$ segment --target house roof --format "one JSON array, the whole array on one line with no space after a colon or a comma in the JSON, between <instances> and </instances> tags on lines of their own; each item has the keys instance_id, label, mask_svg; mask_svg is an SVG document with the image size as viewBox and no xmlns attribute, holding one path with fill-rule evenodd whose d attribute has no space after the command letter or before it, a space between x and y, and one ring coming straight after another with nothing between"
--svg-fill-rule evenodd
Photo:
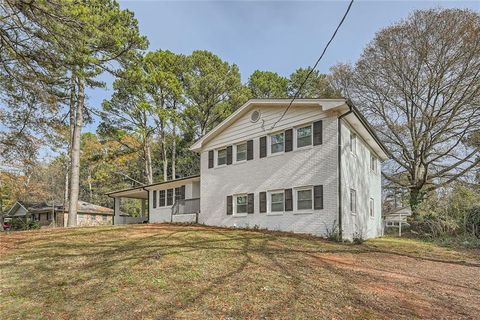
<instances>
[{"instance_id":1,"label":"house roof","mask_svg":"<svg viewBox=\"0 0 480 320\"><path fill-rule=\"evenodd\" d=\"M68 202L64 208L63 204L56 204L45 202L29 202L17 201L7 213L8 216L23 216L29 213L38 213L51 212L52 210L66 212L68 211ZM113 215L113 209L97 205L83 201L78 201L77 206L78 213L87 214L96 214ZM16 213L20 207L24 208L26 212L22 214L16 214Z\"/></svg>"},{"instance_id":2,"label":"house roof","mask_svg":"<svg viewBox=\"0 0 480 320\"><path fill-rule=\"evenodd\" d=\"M337 116L348 113L348 121L354 124L356 130L361 129L361 134L372 138L365 139L372 147L381 159L385 160L389 158L389 151L380 140L376 134L374 129L363 116L357 108L348 100L343 98L339 99L297 99L292 103L292 107L310 105L319 107L322 111L333 110L337 111ZM200 152L206 144L254 107L271 106L276 106L280 108L284 108L289 105L291 99L251 99L243 105L218 125L193 144L190 148L191 151ZM266 131L267 135L270 132Z\"/></svg>"}]
</instances>

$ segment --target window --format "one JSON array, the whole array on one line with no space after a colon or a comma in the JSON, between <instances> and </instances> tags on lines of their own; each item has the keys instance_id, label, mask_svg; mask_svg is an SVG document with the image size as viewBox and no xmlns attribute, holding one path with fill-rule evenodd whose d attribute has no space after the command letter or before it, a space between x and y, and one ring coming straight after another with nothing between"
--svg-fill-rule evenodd
<instances>
[{"instance_id":1,"label":"window","mask_svg":"<svg viewBox=\"0 0 480 320\"><path fill-rule=\"evenodd\" d=\"M377 160L375 156L374 156L372 152L370 152L370 168L375 174L377 171Z\"/></svg>"},{"instance_id":2,"label":"window","mask_svg":"<svg viewBox=\"0 0 480 320\"><path fill-rule=\"evenodd\" d=\"M47 213L47 220L52 220L52 213Z\"/></svg>"},{"instance_id":3,"label":"window","mask_svg":"<svg viewBox=\"0 0 480 320\"><path fill-rule=\"evenodd\" d=\"M312 128L310 125L305 127L299 128L297 130L297 148L299 148L307 146L312 145Z\"/></svg>"},{"instance_id":4,"label":"window","mask_svg":"<svg viewBox=\"0 0 480 320\"><path fill-rule=\"evenodd\" d=\"M96 221L96 216L94 213L92 216L91 214L91 219L92 221Z\"/></svg>"},{"instance_id":5,"label":"window","mask_svg":"<svg viewBox=\"0 0 480 320\"><path fill-rule=\"evenodd\" d=\"M178 188L175 188L175 201L180 200L181 198L181 194L180 187L176 187Z\"/></svg>"},{"instance_id":6,"label":"window","mask_svg":"<svg viewBox=\"0 0 480 320\"><path fill-rule=\"evenodd\" d=\"M157 192L155 189L153 192L153 208L156 208L157 206Z\"/></svg>"},{"instance_id":7,"label":"window","mask_svg":"<svg viewBox=\"0 0 480 320\"><path fill-rule=\"evenodd\" d=\"M350 189L350 209L351 213L356 213L356 205L357 207L356 200L356 190L352 189Z\"/></svg>"},{"instance_id":8,"label":"window","mask_svg":"<svg viewBox=\"0 0 480 320\"><path fill-rule=\"evenodd\" d=\"M102 219L103 221L107 221L107 217L108 218L106 215L102 215Z\"/></svg>"},{"instance_id":9,"label":"window","mask_svg":"<svg viewBox=\"0 0 480 320\"><path fill-rule=\"evenodd\" d=\"M369 205L369 215L370 217L374 217L374 199L372 198L370 198Z\"/></svg>"},{"instance_id":10,"label":"window","mask_svg":"<svg viewBox=\"0 0 480 320\"><path fill-rule=\"evenodd\" d=\"M159 207L164 207L166 204L166 197L165 190L159 190Z\"/></svg>"},{"instance_id":11,"label":"window","mask_svg":"<svg viewBox=\"0 0 480 320\"><path fill-rule=\"evenodd\" d=\"M356 150L357 146L356 147L357 141L357 137L355 133L351 132L350 135L350 151L354 154L356 154Z\"/></svg>"},{"instance_id":12,"label":"window","mask_svg":"<svg viewBox=\"0 0 480 320\"><path fill-rule=\"evenodd\" d=\"M284 151L284 132L277 134L271 136L271 154L282 152Z\"/></svg>"},{"instance_id":13,"label":"window","mask_svg":"<svg viewBox=\"0 0 480 320\"><path fill-rule=\"evenodd\" d=\"M240 214L247 213L247 195L239 195L235 196L235 209L234 213L236 214Z\"/></svg>"},{"instance_id":14,"label":"window","mask_svg":"<svg viewBox=\"0 0 480 320\"><path fill-rule=\"evenodd\" d=\"M273 192L270 194L271 200L271 212L283 212L284 210L284 193L282 192Z\"/></svg>"},{"instance_id":15,"label":"window","mask_svg":"<svg viewBox=\"0 0 480 320\"><path fill-rule=\"evenodd\" d=\"M217 155L217 164L218 166L227 164L226 163L227 157L227 150L225 149L220 149L222 150L218 150Z\"/></svg>"},{"instance_id":16,"label":"window","mask_svg":"<svg viewBox=\"0 0 480 320\"><path fill-rule=\"evenodd\" d=\"M173 205L173 189L168 189L167 192L167 206Z\"/></svg>"},{"instance_id":17,"label":"window","mask_svg":"<svg viewBox=\"0 0 480 320\"><path fill-rule=\"evenodd\" d=\"M312 208L312 190L311 188L309 189L297 190L297 210L311 210Z\"/></svg>"},{"instance_id":18,"label":"window","mask_svg":"<svg viewBox=\"0 0 480 320\"><path fill-rule=\"evenodd\" d=\"M244 143L236 145L236 160L237 162L246 160L247 158L247 143Z\"/></svg>"}]
</instances>

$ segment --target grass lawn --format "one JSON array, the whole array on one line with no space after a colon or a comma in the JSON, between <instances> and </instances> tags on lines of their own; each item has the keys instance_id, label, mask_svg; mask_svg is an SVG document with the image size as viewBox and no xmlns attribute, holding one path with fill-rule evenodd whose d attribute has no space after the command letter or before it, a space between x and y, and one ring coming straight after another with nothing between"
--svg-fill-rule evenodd
<instances>
[{"instance_id":1,"label":"grass lawn","mask_svg":"<svg viewBox=\"0 0 480 320\"><path fill-rule=\"evenodd\" d=\"M480 314L480 257L478 251L459 251L412 240L384 238L366 242L361 245L341 244L304 236L192 226L154 224L147 225L46 230L0 234L0 319L347 319L478 318Z\"/></svg>"}]
</instances>

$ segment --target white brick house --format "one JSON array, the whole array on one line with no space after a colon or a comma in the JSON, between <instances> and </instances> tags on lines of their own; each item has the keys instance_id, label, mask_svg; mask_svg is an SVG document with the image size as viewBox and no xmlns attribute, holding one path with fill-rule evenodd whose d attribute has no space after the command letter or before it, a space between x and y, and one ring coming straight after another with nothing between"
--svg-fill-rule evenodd
<instances>
[{"instance_id":1,"label":"white brick house","mask_svg":"<svg viewBox=\"0 0 480 320\"><path fill-rule=\"evenodd\" d=\"M300 99L295 101L285 114L291 100L281 99L250 100L193 145L190 149L200 154L201 162L200 176L145 187L149 200L150 222L169 221L174 220L168 213L161 217L157 213L157 195L153 195L167 184L173 189L179 183L191 184L190 190L199 189L195 194L201 197L198 222L207 225L237 227L256 227L326 236L329 231L340 229L343 239L351 239L357 235L366 238L380 236L382 231L381 210L381 169L380 162L388 158L387 151L377 138L373 130L355 107L343 99Z\"/></svg>"}]
</instances>

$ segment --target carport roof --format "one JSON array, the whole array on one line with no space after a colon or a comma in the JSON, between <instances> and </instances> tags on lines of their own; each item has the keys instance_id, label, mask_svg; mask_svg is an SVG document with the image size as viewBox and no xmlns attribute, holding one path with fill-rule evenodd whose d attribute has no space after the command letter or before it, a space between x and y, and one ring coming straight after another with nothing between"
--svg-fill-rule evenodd
<instances>
[{"instance_id":1,"label":"carport roof","mask_svg":"<svg viewBox=\"0 0 480 320\"><path fill-rule=\"evenodd\" d=\"M153 187L160 186L158 185L172 184L172 187L176 187L174 185L180 182L195 181L199 180L200 175L191 176L165 181L139 187L132 188L115 191L110 192L105 194L111 197L123 197L127 198L146 199L148 198L148 190Z\"/></svg>"}]
</instances>

